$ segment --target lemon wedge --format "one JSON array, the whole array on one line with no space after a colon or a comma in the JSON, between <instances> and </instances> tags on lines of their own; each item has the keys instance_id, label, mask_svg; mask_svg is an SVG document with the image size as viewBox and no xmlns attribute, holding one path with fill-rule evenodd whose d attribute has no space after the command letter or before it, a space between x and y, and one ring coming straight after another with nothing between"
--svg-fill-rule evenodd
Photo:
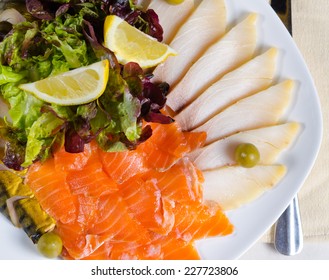
<instances>
[{"instance_id":1,"label":"lemon wedge","mask_svg":"<svg viewBox=\"0 0 329 280\"><path fill-rule=\"evenodd\" d=\"M158 41L152 37L135 28L119 17L114 15L110 15L106 17L104 25L104 46L114 52L120 64L125 64L129 62L136 62L144 69L156 66L166 60L168 56L177 54L171 47Z\"/></svg>"},{"instance_id":2,"label":"lemon wedge","mask_svg":"<svg viewBox=\"0 0 329 280\"><path fill-rule=\"evenodd\" d=\"M108 60L103 60L98 62L53 76L31 83L21 84L19 88L34 95L38 98L46 102L64 106L84 104L93 101L102 95L105 90L108 81L109 73L109 64Z\"/></svg>"}]
</instances>

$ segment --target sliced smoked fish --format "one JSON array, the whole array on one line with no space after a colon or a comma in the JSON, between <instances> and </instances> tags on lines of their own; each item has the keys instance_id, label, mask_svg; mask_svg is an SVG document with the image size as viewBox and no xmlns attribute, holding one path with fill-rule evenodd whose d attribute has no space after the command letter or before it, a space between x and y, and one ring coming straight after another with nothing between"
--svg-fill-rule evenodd
<instances>
[{"instance_id":1,"label":"sliced smoked fish","mask_svg":"<svg viewBox=\"0 0 329 280\"><path fill-rule=\"evenodd\" d=\"M149 140L138 146L137 151L142 154L145 160L145 165L158 171L165 171L188 153L200 147L202 147L206 140L206 132L183 132L176 122L171 124L164 125L158 124L152 124L153 134Z\"/></svg>"},{"instance_id":2,"label":"sliced smoked fish","mask_svg":"<svg viewBox=\"0 0 329 280\"><path fill-rule=\"evenodd\" d=\"M99 153L94 153L89 159L84 167L80 170L72 170L68 172L67 177L67 182L73 195L82 194L86 196L97 197L117 191L118 187L116 183L103 169L103 165L98 154Z\"/></svg>"},{"instance_id":3,"label":"sliced smoked fish","mask_svg":"<svg viewBox=\"0 0 329 280\"><path fill-rule=\"evenodd\" d=\"M64 171L75 170L81 170L86 164L89 158L93 152L93 149L95 149L96 145L95 143L89 143L84 146L84 151L80 153L70 153L65 151L64 147L55 153L54 154L55 166L56 170Z\"/></svg>"},{"instance_id":4,"label":"sliced smoked fish","mask_svg":"<svg viewBox=\"0 0 329 280\"><path fill-rule=\"evenodd\" d=\"M206 145L215 141L241 131L249 130L272 125L278 124L279 121L288 107L292 98L294 86L294 82L290 80L286 80L265 90L240 100L222 111L202 125L192 131L205 131L207 135Z\"/></svg>"},{"instance_id":5,"label":"sliced smoked fish","mask_svg":"<svg viewBox=\"0 0 329 280\"><path fill-rule=\"evenodd\" d=\"M96 207L97 209L93 217L93 221L91 225L88 229L88 232L91 234L99 235L114 242L136 242L147 241L149 237L148 232L139 222L130 215L127 205L119 193L113 193L113 194L101 196L99 199Z\"/></svg>"},{"instance_id":6,"label":"sliced smoked fish","mask_svg":"<svg viewBox=\"0 0 329 280\"><path fill-rule=\"evenodd\" d=\"M55 162L52 157L43 163L37 162L30 167L26 176L26 182L33 192L38 200L42 208L51 216L56 220L65 223L72 221L76 218L76 207L69 187L66 181L66 173L59 170L55 170Z\"/></svg>"},{"instance_id":7,"label":"sliced smoked fish","mask_svg":"<svg viewBox=\"0 0 329 280\"><path fill-rule=\"evenodd\" d=\"M170 45L178 54L177 56L168 58L164 63L158 66L153 72L154 76L153 81L156 82L166 81L173 88L183 77L192 65L205 52L207 48L220 39L224 34L226 30L226 8L224 0L208 0L206 1L201 1L200 5L195 9L191 15L178 30L174 38L171 40ZM167 18L175 22L171 17ZM195 34L199 34L196 37Z\"/></svg>"},{"instance_id":8,"label":"sliced smoked fish","mask_svg":"<svg viewBox=\"0 0 329 280\"><path fill-rule=\"evenodd\" d=\"M197 169L195 167L192 162L187 159L188 158L183 158L177 163L165 172L161 172L151 171L142 175L146 181L149 178L156 181L157 186L160 190L162 195L167 198L173 201L183 203L194 203L202 201L202 187L203 177L201 172Z\"/></svg>"},{"instance_id":9,"label":"sliced smoked fish","mask_svg":"<svg viewBox=\"0 0 329 280\"><path fill-rule=\"evenodd\" d=\"M221 208L217 203L212 202L208 202L203 204L201 203L197 205L189 204L184 205L179 203L176 203L174 211L175 213L175 221L176 221L171 234L175 239L181 239L187 242L194 240L223 235L229 234L233 232L233 226ZM211 199L208 196L207 199Z\"/></svg>"},{"instance_id":10,"label":"sliced smoked fish","mask_svg":"<svg viewBox=\"0 0 329 280\"><path fill-rule=\"evenodd\" d=\"M87 257L94 253L98 248L102 246L106 239L105 237L88 233L86 227L75 221L70 223L65 224L58 222L56 230L57 234L61 237L63 244L66 253L68 258L70 257L74 259L82 259Z\"/></svg>"},{"instance_id":11,"label":"sliced smoked fish","mask_svg":"<svg viewBox=\"0 0 329 280\"><path fill-rule=\"evenodd\" d=\"M199 254L194 244L195 243L188 242L184 242L186 241L170 238L165 238L168 240L161 240L162 244L162 259L167 260L199 260L200 258Z\"/></svg>"},{"instance_id":12,"label":"sliced smoked fish","mask_svg":"<svg viewBox=\"0 0 329 280\"><path fill-rule=\"evenodd\" d=\"M240 99L249 96L266 88L272 83L276 72L277 66L278 51L274 48L272 48L247 62L240 67L227 74L207 89L195 100L188 106L175 116L175 119L182 129L189 131L201 125L207 121L217 113L236 102Z\"/></svg>"},{"instance_id":13,"label":"sliced smoked fish","mask_svg":"<svg viewBox=\"0 0 329 280\"><path fill-rule=\"evenodd\" d=\"M137 220L147 229L151 231L166 235L170 232L175 222L173 212L174 202L162 196L162 194L156 183L156 179L151 179L145 182L141 177L135 176L120 186L120 192L130 211Z\"/></svg>"},{"instance_id":14,"label":"sliced smoked fish","mask_svg":"<svg viewBox=\"0 0 329 280\"><path fill-rule=\"evenodd\" d=\"M184 134L176 123L173 123L164 125L158 124L151 124L153 132L152 136L145 142L139 145L136 151L141 154L144 159L144 163L149 169L151 168L160 171L164 171L169 168L179 160L183 156L191 150L189 146L186 138Z\"/></svg>"},{"instance_id":15,"label":"sliced smoked fish","mask_svg":"<svg viewBox=\"0 0 329 280\"><path fill-rule=\"evenodd\" d=\"M194 242L187 242L183 240L179 239L175 239L168 235L165 236L157 234L152 234L152 240L151 245L159 251L159 259L168 260L196 260L201 259L194 244Z\"/></svg>"},{"instance_id":16,"label":"sliced smoked fish","mask_svg":"<svg viewBox=\"0 0 329 280\"><path fill-rule=\"evenodd\" d=\"M167 101L167 105L176 113L186 107L211 85L217 81L224 75L251 59L255 52L257 43L256 38L257 28L256 24L257 14L250 14L248 17L236 25L221 38L207 49L202 55L191 67L180 81L170 90Z\"/></svg>"},{"instance_id":17,"label":"sliced smoked fish","mask_svg":"<svg viewBox=\"0 0 329 280\"><path fill-rule=\"evenodd\" d=\"M193 163L201 170L209 170L214 169L228 165L235 165L236 164L234 153L237 146L242 143L251 143L256 146L261 156L258 164L273 164L277 159L279 155L293 143L297 136L300 129L300 124L293 122L287 123L272 126L268 126L251 130L243 131L221 139L194 151L188 154L188 156Z\"/></svg>"},{"instance_id":18,"label":"sliced smoked fish","mask_svg":"<svg viewBox=\"0 0 329 280\"><path fill-rule=\"evenodd\" d=\"M113 244L109 242L104 242L103 244L92 253L86 257L81 259L82 260L108 260L112 250L113 246Z\"/></svg>"},{"instance_id":19,"label":"sliced smoked fish","mask_svg":"<svg viewBox=\"0 0 329 280\"><path fill-rule=\"evenodd\" d=\"M145 244L128 244L124 243L118 244L114 244L111 252L110 259L115 260L185 260L196 260L200 259L198 252L193 243L194 242L187 242L183 240L179 239L174 239L168 235L162 235L154 233L151 233L151 241Z\"/></svg>"},{"instance_id":20,"label":"sliced smoked fish","mask_svg":"<svg viewBox=\"0 0 329 280\"><path fill-rule=\"evenodd\" d=\"M169 44L173 38L177 31L183 24L187 19L196 7L196 2L193 0L186 0L182 3L178 5L172 5L165 1L154 0L149 4L148 9L153 9L157 14L159 18L159 21L163 29L163 43ZM172 14L174 13L178 15L173 21Z\"/></svg>"},{"instance_id":21,"label":"sliced smoked fish","mask_svg":"<svg viewBox=\"0 0 329 280\"><path fill-rule=\"evenodd\" d=\"M205 179L204 188L204 195L205 199L213 200L220 204L224 210L229 210L234 209L257 198L265 192L270 189L280 181L286 173L286 167L282 165L257 165L252 168L246 168L239 166L227 166L207 171L204 172ZM219 181L218 178L222 178Z\"/></svg>"},{"instance_id":22,"label":"sliced smoked fish","mask_svg":"<svg viewBox=\"0 0 329 280\"><path fill-rule=\"evenodd\" d=\"M145 161L140 152L134 151L110 152L100 151L100 156L103 167L105 171L115 182L119 184L124 182L135 175L148 170L145 164Z\"/></svg>"},{"instance_id":23,"label":"sliced smoked fish","mask_svg":"<svg viewBox=\"0 0 329 280\"><path fill-rule=\"evenodd\" d=\"M204 144L206 140L207 136L206 132L193 132L187 131L189 132L183 132L184 134L184 136L188 144L190 149L189 153L193 152L193 151L203 147Z\"/></svg>"}]
</instances>

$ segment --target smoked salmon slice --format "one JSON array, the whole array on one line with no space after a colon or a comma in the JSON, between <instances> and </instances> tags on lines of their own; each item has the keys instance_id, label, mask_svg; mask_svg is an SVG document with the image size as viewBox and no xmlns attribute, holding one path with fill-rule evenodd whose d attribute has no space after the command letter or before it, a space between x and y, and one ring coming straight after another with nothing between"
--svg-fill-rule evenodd
<instances>
[{"instance_id":1,"label":"smoked salmon slice","mask_svg":"<svg viewBox=\"0 0 329 280\"><path fill-rule=\"evenodd\" d=\"M26 182L34 193L44 211L45 211L56 220L65 223L72 221L76 218L76 207L68 185L66 181L66 173L59 170L55 172L55 160L52 158L43 163L37 162L30 167L26 176Z\"/></svg>"},{"instance_id":2,"label":"smoked salmon slice","mask_svg":"<svg viewBox=\"0 0 329 280\"><path fill-rule=\"evenodd\" d=\"M161 251L162 255L162 259L167 260L199 260L200 258L199 254L194 244L193 243L182 241L184 240L175 239L167 237L162 237L157 241L162 243Z\"/></svg>"},{"instance_id":3,"label":"smoked salmon slice","mask_svg":"<svg viewBox=\"0 0 329 280\"><path fill-rule=\"evenodd\" d=\"M181 156L188 153L189 149L186 144L187 144L183 134L179 131L177 125L174 123L170 124L164 125L155 124L151 124L152 132L152 136L145 142L138 146L136 150L144 159L144 163L148 170L153 169L164 171L169 168L178 161Z\"/></svg>"},{"instance_id":4,"label":"smoked salmon slice","mask_svg":"<svg viewBox=\"0 0 329 280\"><path fill-rule=\"evenodd\" d=\"M119 184L124 182L135 175L148 170L145 164L143 156L139 152L133 151L114 152L110 152L100 151L100 156L103 167L105 171L115 182Z\"/></svg>"},{"instance_id":5,"label":"smoked salmon slice","mask_svg":"<svg viewBox=\"0 0 329 280\"><path fill-rule=\"evenodd\" d=\"M73 195L83 194L86 196L97 197L117 191L118 189L116 182L105 173L102 163L99 157L97 152L91 156L84 167L80 170L72 171L68 172L67 178L67 182Z\"/></svg>"},{"instance_id":6,"label":"smoked salmon slice","mask_svg":"<svg viewBox=\"0 0 329 280\"><path fill-rule=\"evenodd\" d=\"M150 232L150 236L151 238L149 242L145 243L117 243L113 244L113 247L111 251L109 259L114 260L149 260L162 259L161 244L154 242L153 232ZM161 236L163 235L158 235Z\"/></svg>"},{"instance_id":7,"label":"smoked salmon slice","mask_svg":"<svg viewBox=\"0 0 329 280\"><path fill-rule=\"evenodd\" d=\"M108 260L113 247L113 244L109 243L111 242L106 242L101 245L101 246L88 256L84 258L80 259L83 260Z\"/></svg>"},{"instance_id":8,"label":"smoked salmon slice","mask_svg":"<svg viewBox=\"0 0 329 280\"><path fill-rule=\"evenodd\" d=\"M77 217L75 221L73 222L77 222L82 225L86 227L90 226L90 222L96 210L95 204L96 205L98 201L98 197L86 196L82 194L80 194L74 196L76 208L78 212L77 213Z\"/></svg>"},{"instance_id":9,"label":"smoked salmon slice","mask_svg":"<svg viewBox=\"0 0 329 280\"><path fill-rule=\"evenodd\" d=\"M181 158L190 152L202 146L206 139L206 133L202 132L183 132L176 123L166 125L156 124L151 125L153 132L152 136L146 142L139 145L136 151L142 154L145 160L144 162L148 169L154 169L158 171L165 171L177 162Z\"/></svg>"},{"instance_id":10,"label":"smoked salmon slice","mask_svg":"<svg viewBox=\"0 0 329 280\"><path fill-rule=\"evenodd\" d=\"M100 235L115 242L140 242L145 241L149 239L148 232L138 221L132 218L128 211L127 205L122 198L119 193L113 193L113 194L101 196L98 201L96 208L97 210L94 215L92 223L88 230L90 234Z\"/></svg>"},{"instance_id":11,"label":"smoked salmon slice","mask_svg":"<svg viewBox=\"0 0 329 280\"><path fill-rule=\"evenodd\" d=\"M95 144L90 143L85 145L84 150L83 152L79 153L70 153L66 152L64 148L61 149L55 153L54 152L54 156L55 166L56 170L62 171L77 170L81 170L86 164L94 149L96 144Z\"/></svg>"},{"instance_id":12,"label":"smoked salmon slice","mask_svg":"<svg viewBox=\"0 0 329 280\"><path fill-rule=\"evenodd\" d=\"M151 171L143 175L145 179L150 178L154 179L163 196L175 202L188 203L198 202L202 201L202 187L203 177L201 172L195 168L192 162L187 159L188 158L183 158L166 172L161 172Z\"/></svg>"},{"instance_id":13,"label":"smoked salmon slice","mask_svg":"<svg viewBox=\"0 0 329 280\"><path fill-rule=\"evenodd\" d=\"M110 255L110 259L115 260L130 260L134 259L153 260L157 259L168 260L196 260L200 259L198 252L195 247L193 243L184 241L179 239L174 239L168 236L152 233L152 241L146 244L142 244L138 246L133 247L129 246L125 246L114 244Z\"/></svg>"},{"instance_id":14,"label":"smoked salmon slice","mask_svg":"<svg viewBox=\"0 0 329 280\"><path fill-rule=\"evenodd\" d=\"M184 204L177 203L175 207L175 224L173 230L171 234L174 235L175 239L181 239L187 242L198 239L202 239L202 238L218 236L224 233L228 234L233 232L233 227L224 213L217 203L208 201L207 204L202 204L196 205L188 204L182 205Z\"/></svg>"},{"instance_id":15,"label":"smoked salmon slice","mask_svg":"<svg viewBox=\"0 0 329 280\"><path fill-rule=\"evenodd\" d=\"M159 259L166 260L196 260L200 259L198 252L193 243L194 242L187 242L180 239L174 239L167 235L163 235L155 233L150 233L151 241L145 244L129 244L125 243L113 244L109 258L113 260L132 260L136 259L151 260Z\"/></svg>"},{"instance_id":16,"label":"smoked salmon slice","mask_svg":"<svg viewBox=\"0 0 329 280\"><path fill-rule=\"evenodd\" d=\"M168 234L171 230L175 222L173 212L174 203L165 197L162 196L161 192L156 183L155 179L145 181L137 176L131 179L120 186L120 192L125 202L127 203L129 210L133 215L146 229L162 234Z\"/></svg>"},{"instance_id":17,"label":"smoked salmon slice","mask_svg":"<svg viewBox=\"0 0 329 280\"><path fill-rule=\"evenodd\" d=\"M187 144L188 144L184 135L178 125L174 121L174 123L164 125L153 123L151 126L153 133L149 140L145 142L139 146L142 150L145 146L145 152L149 151L148 150L148 144L154 144L157 148L161 149L174 156L180 157L189 151L190 149ZM149 160L152 161L152 159Z\"/></svg>"},{"instance_id":18,"label":"smoked salmon slice","mask_svg":"<svg viewBox=\"0 0 329 280\"><path fill-rule=\"evenodd\" d=\"M88 257L92 254L99 248L103 245L106 239L102 236L90 234L86 233L86 227L76 222L65 224L59 222L57 225L56 231L61 237L65 250L66 258L81 259Z\"/></svg>"},{"instance_id":19,"label":"smoked salmon slice","mask_svg":"<svg viewBox=\"0 0 329 280\"><path fill-rule=\"evenodd\" d=\"M183 132L184 134L184 136L190 148L189 154L190 153L202 147L206 141L207 135L205 132Z\"/></svg>"}]
</instances>

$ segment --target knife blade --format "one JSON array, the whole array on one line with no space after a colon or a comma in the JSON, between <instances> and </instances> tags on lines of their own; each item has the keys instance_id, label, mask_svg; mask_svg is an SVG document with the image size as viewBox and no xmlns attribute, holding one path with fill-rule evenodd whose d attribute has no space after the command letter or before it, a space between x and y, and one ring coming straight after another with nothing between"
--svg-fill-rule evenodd
<instances>
[{"instance_id":1,"label":"knife blade","mask_svg":"<svg viewBox=\"0 0 329 280\"><path fill-rule=\"evenodd\" d=\"M279 218L276 223L275 227L274 246L277 251L282 254L291 256L298 254L302 250L303 244L303 237L301 221L299 209L298 199L297 194ZM292 28L291 5L291 0L271 0L271 6L277 14L292 36Z\"/></svg>"}]
</instances>

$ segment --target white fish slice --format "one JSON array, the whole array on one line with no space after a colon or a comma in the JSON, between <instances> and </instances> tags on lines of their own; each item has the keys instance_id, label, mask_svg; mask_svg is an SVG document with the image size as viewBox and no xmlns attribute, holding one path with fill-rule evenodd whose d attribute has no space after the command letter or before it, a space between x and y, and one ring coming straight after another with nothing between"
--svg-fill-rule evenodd
<instances>
[{"instance_id":1,"label":"white fish slice","mask_svg":"<svg viewBox=\"0 0 329 280\"><path fill-rule=\"evenodd\" d=\"M227 74L217 82L211 86L187 107L174 117L175 119L183 130L190 130L202 124L224 108L241 99L266 88L272 83L275 74L278 52L276 48L272 48L264 53L252 59L240 67Z\"/></svg>"},{"instance_id":2,"label":"white fish slice","mask_svg":"<svg viewBox=\"0 0 329 280\"><path fill-rule=\"evenodd\" d=\"M192 0L186 0L182 3L178 5L174 5L170 4L163 0L154 0L149 4L148 9L153 9L157 13L159 17L159 21L163 29L163 43L169 44L180 27L187 19L191 14L197 6L196 1ZM173 14L175 16L173 19Z\"/></svg>"},{"instance_id":3,"label":"white fish slice","mask_svg":"<svg viewBox=\"0 0 329 280\"><path fill-rule=\"evenodd\" d=\"M156 68L153 73L154 75L153 82L159 82L166 81L172 87L180 80L192 65L202 54L208 47L220 39L224 35L226 28L226 8L224 0L208 0L202 2L180 28L174 38L169 45L179 54L177 56L167 58L167 60ZM169 17L172 22L172 17Z\"/></svg>"},{"instance_id":4,"label":"white fish slice","mask_svg":"<svg viewBox=\"0 0 329 280\"><path fill-rule=\"evenodd\" d=\"M204 199L215 201L220 204L224 210L229 210L237 208L254 200L260 196L266 191L270 189L280 181L286 173L286 167L283 165L258 165L252 168L246 168L238 166L234 166L224 167L209 171L205 171L203 172L205 180L203 185L204 189Z\"/></svg>"},{"instance_id":5,"label":"white fish slice","mask_svg":"<svg viewBox=\"0 0 329 280\"><path fill-rule=\"evenodd\" d=\"M287 80L265 90L248 97L239 100L239 101L222 111L218 114L202 125L193 130L197 132L204 131L207 133L206 145L207 145L217 140L241 131L249 130L271 125L277 124L290 103L292 96L294 86L294 82L291 80Z\"/></svg>"},{"instance_id":6,"label":"white fish slice","mask_svg":"<svg viewBox=\"0 0 329 280\"><path fill-rule=\"evenodd\" d=\"M300 128L300 124L293 122L278 125L270 126L262 128L240 132L219 140L209 145L203 147L192 152L188 156L200 170L207 170L214 169L228 165L235 165L237 164L234 157L234 153L237 146L242 143L251 143L255 145L259 151L260 155L260 160L259 164L264 165L274 164L280 154L291 145L296 138Z\"/></svg>"},{"instance_id":7,"label":"white fish slice","mask_svg":"<svg viewBox=\"0 0 329 280\"><path fill-rule=\"evenodd\" d=\"M199 95L212 84L217 81L225 74L231 71L247 61L252 57L256 47L256 35L257 31L256 24L257 14L250 14L249 16L226 33L225 36L209 47L205 53L195 62L186 74L170 92L168 96L167 105L175 112L177 112L192 102Z\"/></svg>"}]
</instances>

